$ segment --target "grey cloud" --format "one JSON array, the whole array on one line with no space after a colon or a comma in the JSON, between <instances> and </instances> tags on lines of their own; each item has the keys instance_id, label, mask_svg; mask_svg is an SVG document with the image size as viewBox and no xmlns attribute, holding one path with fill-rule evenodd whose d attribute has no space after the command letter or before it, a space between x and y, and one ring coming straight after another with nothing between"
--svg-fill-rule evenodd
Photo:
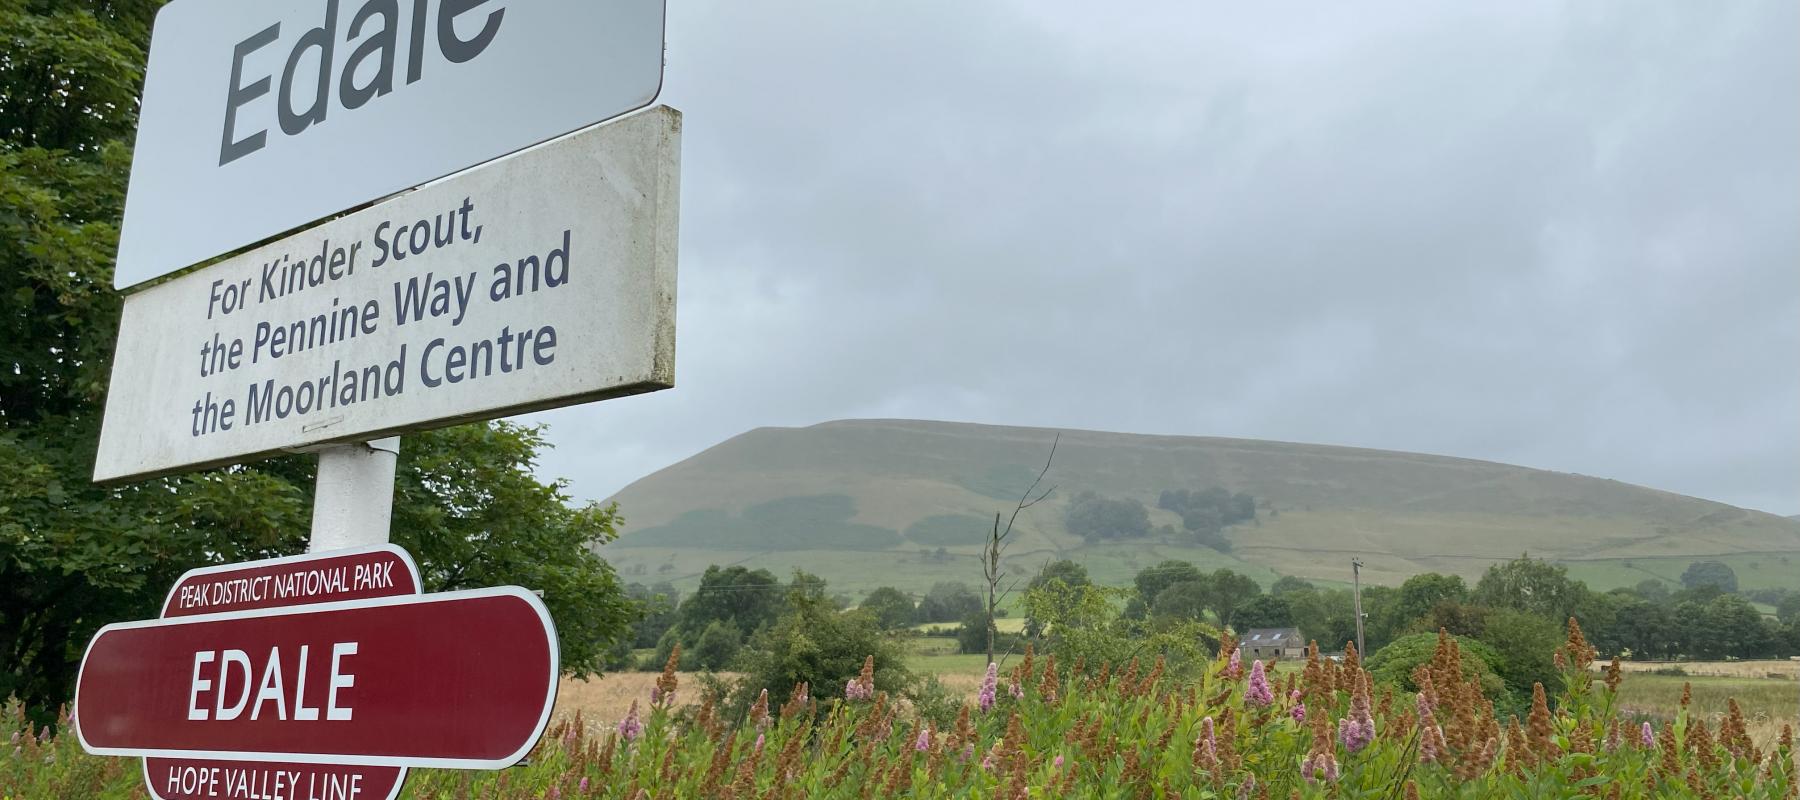
<instances>
[{"instance_id":1,"label":"grey cloud","mask_svg":"<svg viewBox=\"0 0 1800 800\"><path fill-rule=\"evenodd\" d=\"M1323 442L1450 454L1600 475L1783 513L1800 512L1800 383L1800 7L1776 0L1726 5L1535 2L1488 8L1387 3L1300 10L1185 3L748 3L671 5L666 101L686 112L677 390L534 416L553 425L544 473L572 478L577 495L594 498L749 427L863 416L900 416Z\"/></svg>"}]
</instances>

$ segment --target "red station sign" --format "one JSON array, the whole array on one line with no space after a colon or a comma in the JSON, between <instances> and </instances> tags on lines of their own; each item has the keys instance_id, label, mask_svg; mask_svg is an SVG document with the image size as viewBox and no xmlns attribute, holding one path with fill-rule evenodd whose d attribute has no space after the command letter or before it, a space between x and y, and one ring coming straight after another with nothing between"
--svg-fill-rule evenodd
<instances>
[{"instance_id":1,"label":"red station sign","mask_svg":"<svg viewBox=\"0 0 1800 800\"><path fill-rule=\"evenodd\" d=\"M539 598L515 586L419 596L416 569L399 548L386 547L196 571L179 581L164 607L167 618L106 626L91 641L78 679L74 717L83 748L98 755L146 756L146 775L154 793L166 800L209 798L384 798L395 793L407 766L492 769L508 766L523 758L541 735L553 704L559 666L553 625ZM348 594L359 599L316 601Z\"/></svg>"},{"instance_id":2,"label":"red station sign","mask_svg":"<svg viewBox=\"0 0 1800 800\"><path fill-rule=\"evenodd\" d=\"M423 591L416 564L405 550L390 544L191 570L172 586L161 613L164 618L220 612L390 596L415 595ZM408 773L405 767L301 764L278 762L238 762L144 757L145 784L154 800L209 800L247 798L326 800L394 800Z\"/></svg>"}]
</instances>

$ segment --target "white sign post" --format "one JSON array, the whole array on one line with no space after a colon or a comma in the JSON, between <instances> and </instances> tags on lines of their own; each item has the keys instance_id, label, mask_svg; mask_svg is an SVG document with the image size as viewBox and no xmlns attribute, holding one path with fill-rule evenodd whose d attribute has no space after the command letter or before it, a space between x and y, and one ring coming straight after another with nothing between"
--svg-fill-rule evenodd
<instances>
[{"instance_id":1,"label":"white sign post","mask_svg":"<svg viewBox=\"0 0 1800 800\"><path fill-rule=\"evenodd\" d=\"M666 388L672 385L680 114L662 106L494 162L127 297L95 472L97 481L141 477L228 463L330 443L357 442L408 431Z\"/></svg>"},{"instance_id":2,"label":"white sign post","mask_svg":"<svg viewBox=\"0 0 1800 800\"><path fill-rule=\"evenodd\" d=\"M665 0L176 0L161 8L155 24L115 276L116 288L129 287L526 147L651 104L662 88Z\"/></svg>"}]
</instances>

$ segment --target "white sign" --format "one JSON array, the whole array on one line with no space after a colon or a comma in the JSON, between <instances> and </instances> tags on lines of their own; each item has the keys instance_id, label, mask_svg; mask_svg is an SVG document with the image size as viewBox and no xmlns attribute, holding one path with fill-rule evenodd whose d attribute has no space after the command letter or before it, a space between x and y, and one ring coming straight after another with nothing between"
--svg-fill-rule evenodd
<instances>
[{"instance_id":1,"label":"white sign","mask_svg":"<svg viewBox=\"0 0 1800 800\"><path fill-rule=\"evenodd\" d=\"M156 17L114 283L121 290L389 195L652 103L661 90L665 0L174 0Z\"/></svg>"},{"instance_id":2,"label":"white sign","mask_svg":"<svg viewBox=\"0 0 1800 800\"><path fill-rule=\"evenodd\" d=\"M680 113L657 107L461 174L130 296L125 303L95 471L99 482L236 462L321 443L366 440L405 431L667 388L673 383Z\"/></svg>"}]
</instances>

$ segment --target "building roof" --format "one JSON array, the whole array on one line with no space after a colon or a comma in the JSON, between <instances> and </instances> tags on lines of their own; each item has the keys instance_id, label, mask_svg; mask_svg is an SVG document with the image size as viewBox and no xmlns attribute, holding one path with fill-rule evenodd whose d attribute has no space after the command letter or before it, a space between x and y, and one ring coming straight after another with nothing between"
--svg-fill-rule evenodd
<instances>
[{"instance_id":1,"label":"building roof","mask_svg":"<svg viewBox=\"0 0 1800 800\"><path fill-rule=\"evenodd\" d=\"M1252 629L1241 636L1239 640L1240 646L1302 646L1304 642L1300 633L1297 628L1290 627L1286 628L1260 629Z\"/></svg>"}]
</instances>

